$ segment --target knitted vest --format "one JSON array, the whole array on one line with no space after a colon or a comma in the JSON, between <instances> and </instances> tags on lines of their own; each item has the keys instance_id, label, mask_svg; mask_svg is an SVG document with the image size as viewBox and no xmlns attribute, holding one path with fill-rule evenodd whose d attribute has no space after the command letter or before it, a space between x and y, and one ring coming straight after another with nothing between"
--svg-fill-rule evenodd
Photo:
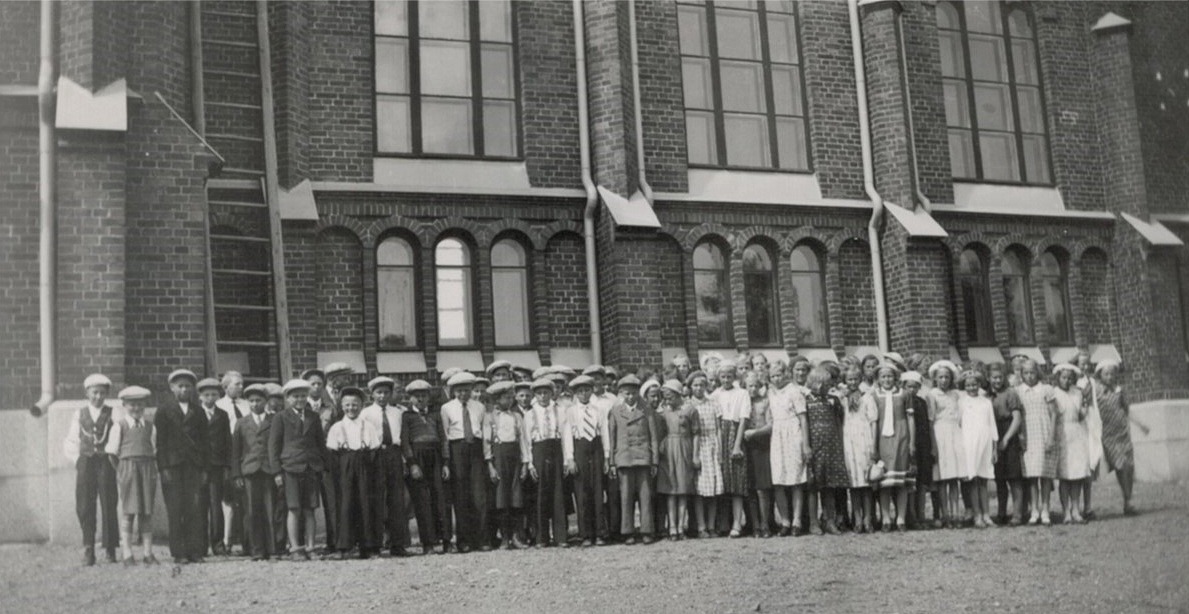
<instances>
[{"instance_id":1,"label":"knitted vest","mask_svg":"<svg viewBox=\"0 0 1189 614\"><path fill-rule=\"evenodd\" d=\"M118 456L120 460L138 458L153 458L155 454L152 441L153 424L142 417L140 428L136 426L133 420L126 418L121 423L122 432Z\"/></svg>"}]
</instances>

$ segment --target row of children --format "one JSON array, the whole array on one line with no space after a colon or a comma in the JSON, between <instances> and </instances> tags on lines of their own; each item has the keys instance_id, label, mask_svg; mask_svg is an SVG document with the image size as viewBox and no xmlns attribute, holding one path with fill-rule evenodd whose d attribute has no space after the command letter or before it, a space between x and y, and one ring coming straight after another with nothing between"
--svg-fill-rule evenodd
<instances>
[{"instance_id":1,"label":"row of children","mask_svg":"<svg viewBox=\"0 0 1189 614\"><path fill-rule=\"evenodd\" d=\"M118 489L124 561L130 565L133 523L147 531L159 470L170 524L170 548L176 562L196 562L208 553L226 553L239 526L244 552L258 559L288 550L292 559L308 560L314 547L314 510L324 506L328 552L369 556L386 544L393 556L403 556L410 541L406 500L411 503L423 552L489 550L494 546L569 545L568 511L576 511L581 544L652 542L659 526L672 539L719 534L754 535L818 533L906 530L907 526L991 526L987 481L996 479L1000 521L1021 524L1030 498L1029 524L1049 524L1050 481L1059 478L1066 523L1082 520L1081 499L1089 511L1089 484L1102 457L1117 472L1128 512L1134 467L1126 399L1118 385L1119 363L1105 361L1079 382L1080 368L1057 364L1054 385L1042 383L1038 364L1029 360L960 369L950 361L937 361L923 374L908 368L923 362L892 353L813 365L803 357L769 363L761 354L736 363L710 356L697 372L681 357L658 374L626 375L595 364L579 374L563 366L530 371L499 360L480 377L457 369L443 373L444 404L431 408L432 385L420 379L402 387L383 375L356 389L346 364L310 370L286 384L243 385L238 373L200 381L191 371L177 370L168 377L173 396L150 421L143 416L149 391L133 386L120 392L125 414L117 417L103 402L111 381L99 374L85 381L89 404L73 418L66 455L78 459L78 509L88 564L94 564L95 498L104 506L104 547L115 560L114 509ZM144 535L145 563L153 563L151 535ZM926 523L927 500L932 499L933 523ZM189 409L196 388L201 410Z\"/></svg>"}]
</instances>

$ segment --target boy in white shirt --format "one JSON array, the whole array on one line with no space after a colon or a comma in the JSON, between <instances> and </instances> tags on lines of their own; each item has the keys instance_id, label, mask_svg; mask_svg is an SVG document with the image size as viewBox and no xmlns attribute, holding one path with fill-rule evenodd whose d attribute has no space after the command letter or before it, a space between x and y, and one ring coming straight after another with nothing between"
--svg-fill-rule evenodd
<instances>
[{"instance_id":1,"label":"boy in white shirt","mask_svg":"<svg viewBox=\"0 0 1189 614\"><path fill-rule=\"evenodd\" d=\"M364 397L363 391L354 387L346 387L341 390L340 405L345 414L343 418L332 425L326 439L326 447L338 460L340 492L338 506L337 556L342 560L353 547L358 547L359 558L367 559L376 547L374 540L373 507L369 494L374 482L372 475L374 457L380 446L380 437L369 421L362 418L361 413Z\"/></svg>"}]
</instances>

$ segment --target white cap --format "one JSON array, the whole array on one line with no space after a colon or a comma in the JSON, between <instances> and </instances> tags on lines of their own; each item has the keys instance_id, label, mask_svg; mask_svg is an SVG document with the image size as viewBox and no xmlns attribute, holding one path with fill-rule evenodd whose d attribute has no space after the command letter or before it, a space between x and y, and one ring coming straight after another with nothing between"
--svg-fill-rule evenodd
<instances>
[{"instance_id":1,"label":"white cap","mask_svg":"<svg viewBox=\"0 0 1189 614\"><path fill-rule=\"evenodd\" d=\"M97 386L104 386L108 388L112 386L111 380L106 376L100 373L95 373L86 377L84 381L84 389L86 389Z\"/></svg>"},{"instance_id":2,"label":"white cap","mask_svg":"<svg viewBox=\"0 0 1189 614\"><path fill-rule=\"evenodd\" d=\"M291 392L300 390L308 392L311 387L309 383L302 379L290 379L282 388L283 394L287 395Z\"/></svg>"}]
</instances>

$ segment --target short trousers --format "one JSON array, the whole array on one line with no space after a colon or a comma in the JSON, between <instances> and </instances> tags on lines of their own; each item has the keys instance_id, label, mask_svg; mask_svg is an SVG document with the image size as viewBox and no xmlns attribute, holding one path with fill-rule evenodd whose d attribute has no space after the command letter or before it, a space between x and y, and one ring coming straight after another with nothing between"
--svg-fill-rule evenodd
<instances>
[{"instance_id":1,"label":"short trousers","mask_svg":"<svg viewBox=\"0 0 1189 614\"><path fill-rule=\"evenodd\" d=\"M284 490L287 509L291 510L304 509L317 509L319 505L321 492L321 472L313 471L308 471L301 473L284 472Z\"/></svg>"}]
</instances>

